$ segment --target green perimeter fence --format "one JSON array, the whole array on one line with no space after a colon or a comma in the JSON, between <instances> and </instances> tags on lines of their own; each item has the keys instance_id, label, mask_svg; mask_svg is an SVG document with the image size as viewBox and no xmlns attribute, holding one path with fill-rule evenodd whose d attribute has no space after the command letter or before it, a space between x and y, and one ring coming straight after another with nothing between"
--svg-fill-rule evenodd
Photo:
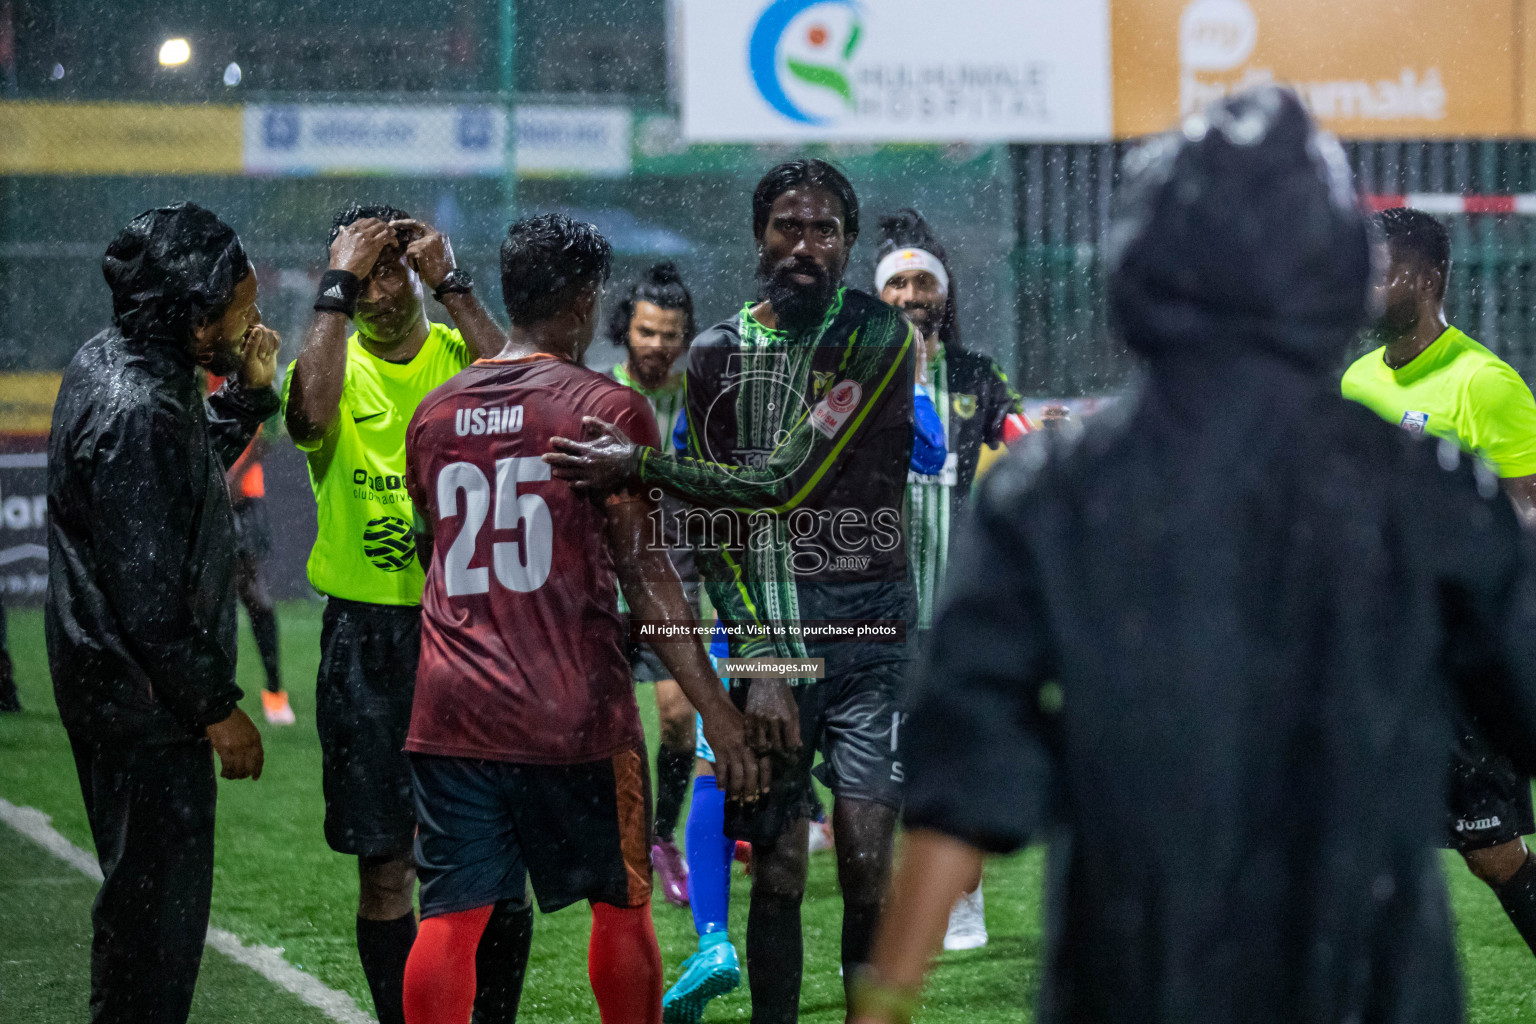
<instances>
[{"instance_id":1,"label":"green perimeter fence","mask_svg":"<svg viewBox=\"0 0 1536 1024\"><path fill-rule=\"evenodd\" d=\"M998 358L1026 394L1068 396L1110 392L1128 381L1132 363L1109 329L1105 315L1103 249L1126 145L916 146L683 146L675 138L675 120L663 113L635 117L635 155L628 173L610 177L523 177L512 189L500 178L340 177L15 176L0 178L0 370L48 370L62 367L79 343L108 321L107 295L97 267L107 239L134 213L160 203L189 197L217 210L239 228L263 275L265 316L285 334L288 358L298 344L323 258L323 238L334 210L354 198L383 199L431 219L451 234L460 260L472 269L496 309L496 246L510 214L560 209L596 222L616 244L618 282L661 257L678 262L695 293L703 323L730 316L754 292L749 193L763 169L802 152L825 156L845 168L860 192L865 224L849 275L850 284L869 287L879 214L912 205L929 218L952 253L967 343ZM1536 218L1518 214L1448 214L1455 264L1448 300L1451 317L1530 377L1536 373L1536 326L1532 317ZM1470 141L1422 143L1349 143L1347 149L1363 194L1502 195L1536 193L1536 143ZM598 364L617 353L594 349Z\"/></svg>"}]
</instances>

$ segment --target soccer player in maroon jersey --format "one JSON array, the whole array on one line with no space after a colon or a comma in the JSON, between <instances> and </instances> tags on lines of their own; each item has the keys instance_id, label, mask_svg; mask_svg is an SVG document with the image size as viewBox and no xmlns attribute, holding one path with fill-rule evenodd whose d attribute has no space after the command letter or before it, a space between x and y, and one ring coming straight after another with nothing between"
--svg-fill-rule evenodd
<instances>
[{"instance_id":1,"label":"soccer player in maroon jersey","mask_svg":"<svg viewBox=\"0 0 1536 1024\"><path fill-rule=\"evenodd\" d=\"M420 659L408 743L417 808L416 858L423 922L406 968L405 1003L407 1024L461 1024L469 1018L475 990L475 950L495 905L524 900L528 879L545 913L586 898L594 912L588 971L604 1024L660 1024L663 967L650 915L650 793L643 734L620 632L615 589L616 574L636 622L693 624L693 617L663 543L651 543L653 500L629 489L597 499L555 479L541 457L554 435L579 436L584 416L596 416L655 447L656 424L644 396L580 365L594 332L599 293L609 271L611 248L594 227L547 214L514 223L501 249L502 292L512 325L511 341L497 358L474 363L423 400L407 432L408 486L415 506L426 570ZM756 796L767 777L745 746L742 720L720 684L698 639L657 645L668 668L701 715L723 788L740 800Z\"/></svg>"}]
</instances>

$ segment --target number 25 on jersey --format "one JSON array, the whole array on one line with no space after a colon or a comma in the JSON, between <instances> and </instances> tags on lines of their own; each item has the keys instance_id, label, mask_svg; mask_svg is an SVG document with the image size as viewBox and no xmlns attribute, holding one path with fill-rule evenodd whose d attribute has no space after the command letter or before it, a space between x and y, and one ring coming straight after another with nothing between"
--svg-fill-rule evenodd
<instances>
[{"instance_id":1,"label":"number 25 on jersey","mask_svg":"<svg viewBox=\"0 0 1536 1024\"><path fill-rule=\"evenodd\" d=\"M502 458L495 463L494 530L520 530L520 539L492 543L492 567L470 567L478 537L492 506L493 492L482 469L470 462L455 462L440 471L435 489L440 520L460 516L458 494L464 493L463 523L443 561L445 591L448 597L489 593L491 568L501 586L516 592L532 592L543 586L549 575L552 557L552 519L546 502L538 494L518 493L519 484L551 480L550 467L537 456Z\"/></svg>"}]
</instances>

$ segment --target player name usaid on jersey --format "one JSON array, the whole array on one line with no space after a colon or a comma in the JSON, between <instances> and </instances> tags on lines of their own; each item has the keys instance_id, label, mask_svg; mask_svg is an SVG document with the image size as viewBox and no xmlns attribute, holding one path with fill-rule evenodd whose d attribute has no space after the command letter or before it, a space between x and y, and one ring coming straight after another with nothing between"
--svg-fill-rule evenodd
<instances>
[{"instance_id":1,"label":"player name usaid on jersey","mask_svg":"<svg viewBox=\"0 0 1536 1024\"><path fill-rule=\"evenodd\" d=\"M521 431L523 422L523 406L517 406L487 408L483 407L457 409L455 416L455 429L458 436L509 433Z\"/></svg>"},{"instance_id":2,"label":"player name usaid on jersey","mask_svg":"<svg viewBox=\"0 0 1536 1024\"><path fill-rule=\"evenodd\" d=\"M856 380L849 379L837 383L822 401L813 408L810 415L811 424L819 432L829 439L836 434L857 407L862 397L862 388Z\"/></svg>"}]
</instances>

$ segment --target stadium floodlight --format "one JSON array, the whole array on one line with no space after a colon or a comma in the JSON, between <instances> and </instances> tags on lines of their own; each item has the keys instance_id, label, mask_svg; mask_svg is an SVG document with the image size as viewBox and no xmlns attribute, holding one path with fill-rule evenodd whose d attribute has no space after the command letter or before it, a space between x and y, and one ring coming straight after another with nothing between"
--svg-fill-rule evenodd
<instances>
[{"instance_id":1,"label":"stadium floodlight","mask_svg":"<svg viewBox=\"0 0 1536 1024\"><path fill-rule=\"evenodd\" d=\"M242 77L242 73L239 63L232 62L227 65L223 75L223 83L228 87L234 87L240 84Z\"/></svg>"},{"instance_id":2,"label":"stadium floodlight","mask_svg":"<svg viewBox=\"0 0 1536 1024\"><path fill-rule=\"evenodd\" d=\"M165 40L160 47L158 56L159 62L162 66L173 67L183 65L190 59L191 51L188 39L177 37Z\"/></svg>"}]
</instances>

